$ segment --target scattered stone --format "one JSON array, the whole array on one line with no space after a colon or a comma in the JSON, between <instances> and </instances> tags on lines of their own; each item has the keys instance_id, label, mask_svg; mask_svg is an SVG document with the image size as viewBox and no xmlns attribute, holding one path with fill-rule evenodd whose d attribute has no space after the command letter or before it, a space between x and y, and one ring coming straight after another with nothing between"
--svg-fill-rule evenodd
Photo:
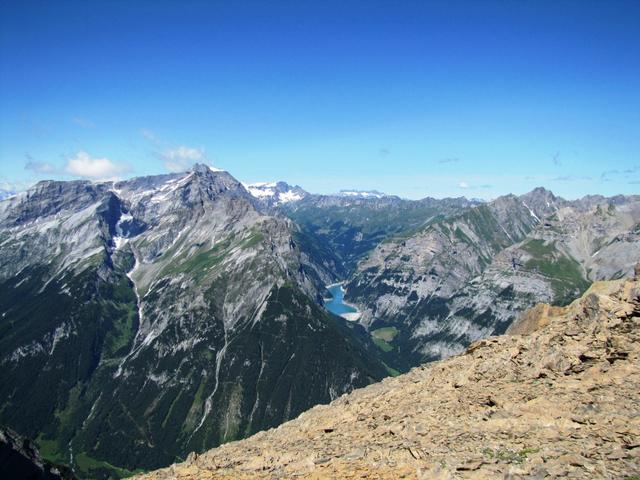
<instances>
[{"instance_id":1,"label":"scattered stone","mask_svg":"<svg viewBox=\"0 0 640 480\"><path fill-rule=\"evenodd\" d=\"M462 479L628 478L640 475L640 320L637 315L640 282L619 281L595 283L581 299L566 307L536 308L523 315L527 323L520 326L520 333L477 341L465 354L417 368L411 372L356 391L326 407L315 408L276 429L191 457L183 464L143 475L139 479L231 480L288 478L329 479L394 479L439 480ZM615 320L614 312L628 312ZM465 379L464 388L454 388Z\"/></svg>"}]
</instances>

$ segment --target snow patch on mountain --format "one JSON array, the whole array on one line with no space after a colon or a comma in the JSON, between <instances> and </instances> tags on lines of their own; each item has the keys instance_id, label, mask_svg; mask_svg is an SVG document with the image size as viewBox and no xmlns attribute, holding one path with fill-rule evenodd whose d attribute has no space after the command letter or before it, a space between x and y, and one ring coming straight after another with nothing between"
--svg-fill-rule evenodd
<instances>
[{"instance_id":1,"label":"snow patch on mountain","mask_svg":"<svg viewBox=\"0 0 640 480\"><path fill-rule=\"evenodd\" d=\"M123 224L133 221L133 217L130 213L126 213L122 212L120 217L115 226L116 235L113 238L114 245L116 250L118 250L128 242L128 238L123 228Z\"/></svg>"},{"instance_id":2,"label":"snow patch on mountain","mask_svg":"<svg viewBox=\"0 0 640 480\"><path fill-rule=\"evenodd\" d=\"M298 186L292 186L284 182L256 182L251 184L243 183L244 187L252 196L268 206L277 206L283 204L301 200L309 194Z\"/></svg>"},{"instance_id":3,"label":"snow patch on mountain","mask_svg":"<svg viewBox=\"0 0 640 480\"><path fill-rule=\"evenodd\" d=\"M524 201L523 204L528 211L529 211L530 215L534 218L540 223L540 219L533 211Z\"/></svg>"},{"instance_id":4,"label":"snow patch on mountain","mask_svg":"<svg viewBox=\"0 0 640 480\"><path fill-rule=\"evenodd\" d=\"M276 183L258 182L259 183L247 184L243 183L243 186L248 190L250 194L256 198L272 197L276 195L275 186L276 188Z\"/></svg>"},{"instance_id":5,"label":"snow patch on mountain","mask_svg":"<svg viewBox=\"0 0 640 480\"><path fill-rule=\"evenodd\" d=\"M288 191L281 194L280 195L280 201L284 203L289 202L301 200L304 196L300 194L293 191Z\"/></svg>"}]
</instances>

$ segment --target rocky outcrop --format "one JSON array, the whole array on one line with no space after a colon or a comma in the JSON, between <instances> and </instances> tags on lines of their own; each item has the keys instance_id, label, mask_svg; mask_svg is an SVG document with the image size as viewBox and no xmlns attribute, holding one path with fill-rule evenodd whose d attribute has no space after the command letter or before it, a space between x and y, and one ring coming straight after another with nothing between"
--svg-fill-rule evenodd
<instances>
[{"instance_id":1,"label":"rocky outcrop","mask_svg":"<svg viewBox=\"0 0 640 480\"><path fill-rule=\"evenodd\" d=\"M640 473L640 282L620 280L594 283L582 298L563 308L539 307L522 315L511 329L512 335L488 338L472 344L464 354L414 369L408 373L344 395L327 406L317 406L292 421L239 442L230 443L201 455L191 455L185 463L137 477L141 480L186 479L301 478L395 478L438 479L465 478L636 478Z\"/></svg>"},{"instance_id":2,"label":"rocky outcrop","mask_svg":"<svg viewBox=\"0 0 640 480\"><path fill-rule=\"evenodd\" d=\"M20 479L37 480L75 480L75 476L71 470L67 467L55 465L43 459L34 443L18 434L10 429L4 428L0 428L0 478L20 480Z\"/></svg>"}]
</instances>

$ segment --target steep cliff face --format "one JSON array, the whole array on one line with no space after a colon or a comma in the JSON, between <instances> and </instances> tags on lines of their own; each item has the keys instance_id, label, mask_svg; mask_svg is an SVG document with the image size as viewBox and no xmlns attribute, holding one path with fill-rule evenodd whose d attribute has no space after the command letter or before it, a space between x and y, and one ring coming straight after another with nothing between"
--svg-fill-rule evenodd
<instances>
[{"instance_id":1,"label":"steep cliff face","mask_svg":"<svg viewBox=\"0 0 640 480\"><path fill-rule=\"evenodd\" d=\"M344 396L325 406L316 406L293 421L239 442L230 443L201 455L191 455L186 462L138 477L142 480L179 479L307 478L412 478L419 479L492 478L633 478L640 474L640 398L640 282L621 280L595 283L582 297L566 307L541 306L524 314L513 326L510 335L488 338L472 344L464 354L442 361L431 363Z\"/></svg>"},{"instance_id":2,"label":"steep cliff face","mask_svg":"<svg viewBox=\"0 0 640 480\"><path fill-rule=\"evenodd\" d=\"M167 464L193 450L201 450L279 424L311 406L382 378L388 373L362 330L326 313L317 302L324 287L336 276L321 264L311 242L297 242L301 232L291 221L262 214L252 196L230 174L199 165L186 174L139 178L119 183L42 182L30 191L0 204L0 364L3 372L0 387L0 420L25 434L36 436L45 456L70 465L85 477L127 476L136 468L151 468Z\"/></svg>"},{"instance_id":3,"label":"steep cliff face","mask_svg":"<svg viewBox=\"0 0 640 480\"><path fill-rule=\"evenodd\" d=\"M592 280L619 278L629 274L640 255L640 199L636 197L617 197L610 199L590 197L580 201L568 202L541 188L521 197L507 196L441 220L408 237L383 242L359 263L356 271L346 284L347 299L362 310L361 322L372 332L384 328L398 332L388 346L388 362L399 368L407 368L422 361L438 359L463 351L469 343L492 334L504 332L518 312L540 301L563 305L583 292Z\"/></svg>"},{"instance_id":4,"label":"steep cliff face","mask_svg":"<svg viewBox=\"0 0 640 480\"><path fill-rule=\"evenodd\" d=\"M54 464L42 458L37 446L30 440L18 434L9 428L0 428L0 478L22 480L20 479L39 480L75 480L76 478L72 471L68 467Z\"/></svg>"}]
</instances>

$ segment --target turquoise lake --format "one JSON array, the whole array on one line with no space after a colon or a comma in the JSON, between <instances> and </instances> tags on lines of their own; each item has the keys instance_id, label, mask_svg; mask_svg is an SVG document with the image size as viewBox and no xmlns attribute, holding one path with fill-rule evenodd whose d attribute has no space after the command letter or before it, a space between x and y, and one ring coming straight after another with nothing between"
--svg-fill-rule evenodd
<instances>
[{"instance_id":1,"label":"turquoise lake","mask_svg":"<svg viewBox=\"0 0 640 480\"><path fill-rule=\"evenodd\" d=\"M325 301L325 307L331 312L336 315L340 315L346 313L354 313L358 311L356 308L350 306L343 303L344 297L344 292L340 284L336 284L327 287L327 289L331 294L333 298L329 301Z\"/></svg>"}]
</instances>

